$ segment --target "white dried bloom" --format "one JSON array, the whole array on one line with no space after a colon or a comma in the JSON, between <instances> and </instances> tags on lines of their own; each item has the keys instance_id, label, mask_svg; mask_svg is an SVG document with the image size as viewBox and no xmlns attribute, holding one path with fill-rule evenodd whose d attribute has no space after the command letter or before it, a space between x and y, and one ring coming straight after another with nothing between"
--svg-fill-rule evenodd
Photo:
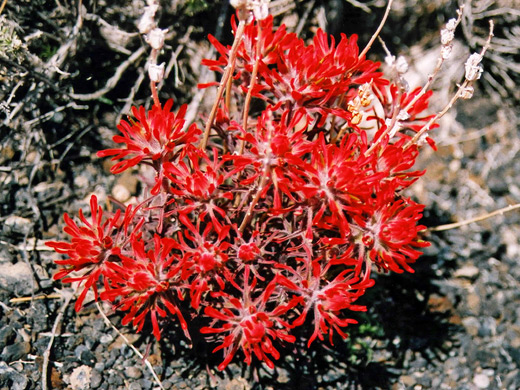
<instances>
[{"instance_id":1,"label":"white dried bloom","mask_svg":"<svg viewBox=\"0 0 520 390\"><path fill-rule=\"evenodd\" d=\"M154 18L159 6L156 4L152 4L145 7L145 11L138 24L138 29L141 34L146 34L156 27L156 23Z\"/></svg>"},{"instance_id":2,"label":"white dried bloom","mask_svg":"<svg viewBox=\"0 0 520 390\"><path fill-rule=\"evenodd\" d=\"M453 48L453 45L449 44L451 45L446 45L442 46L441 51L441 56L443 60L447 60L450 56Z\"/></svg>"},{"instance_id":3,"label":"white dried bloom","mask_svg":"<svg viewBox=\"0 0 520 390\"><path fill-rule=\"evenodd\" d=\"M401 56L399 56L396 61L395 66L397 71L400 75L405 74L408 70L409 67L405 57Z\"/></svg>"},{"instance_id":4,"label":"white dried bloom","mask_svg":"<svg viewBox=\"0 0 520 390\"><path fill-rule=\"evenodd\" d=\"M468 87L464 87L460 92L460 98L465 100L470 99L473 97L474 92L474 88L471 86L466 86Z\"/></svg>"},{"instance_id":5,"label":"white dried bloom","mask_svg":"<svg viewBox=\"0 0 520 390\"><path fill-rule=\"evenodd\" d=\"M452 30L446 29L442 29L441 32L441 43L443 46L448 45L453 41L454 37L454 31Z\"/></svg>"},{"instance_id":6,"label":"white dried bloom","mask_svg":"<svg viewBox=\"0 0 520 390\"><path fill-rule=\"evenodd\" d=\"M458 19L453 18L447 22L446 27L445 25L446 30L454 32L458 23L457 20Z\"/></svg>"},{"instance_id":7,"label":"white dried bloom","mask_svg":"<svg viewBox=\"0 0 520 390\"><path fill-rule=\"evenodd\" d=\"M394 66L396 59L396 57L392 55L388 54L389 55L385 56L385 62L387 66L392 67Z\"/></svg>"},{"instance_id":8,"label":"white dried bloom","mask_svg":"<svg viewBox=\"0 0 520 390\"><path fill-rule=\"evenodd\" d=\"M469 81L474 81L480 78L483 71L483 68L480 64L482 57L479 53L473 53L468 59L465 64L465 78Z\"/></svg>"},{"instance_id":9,"label":"white dried bloom","mask_svg":"<svg viewBox=\"0 0 520 390\"><path fill-rule=\"evenodd\" d=\"M162 63L159 65L151 63L148 66L148 72L150 80L157 83L162 81L164 79L165 67L165 63Z\"/></svg>"},{"instance_id":10,"label":"white dried bloom","mask_svg":"<svg viewBox=\"0 0 520 390\"><path fill-rule=\"evenodd\" d=\"M165 40L165 36L168 30L166 29L154 28L154 29L150 31L150 33L145 36L145 40L152 48L156 50L160 50L164 45Z\"/></svg>"},{"instance_id":11,"label":"white dried bloom","mask_svg":"<svg viewBox=\"0 0 520 390\"><path fill-rule=\"evenodd\" d=\"M230 4L236 9L238 9L247 8L248 0L230 0Z\"/></svg>"},{"instance_id":12,"label":"white dried bloom","mask_svg":"<svg viewBox=\"0 0 520 390\"><path fill-rule=\"evenodd\" d=\"M267 18L269 14L269 10L268 6L270 0L256 0L258 1L253 1L254 5L253 12L257 20L263 20Z\"/></svg>"}]
</instances>

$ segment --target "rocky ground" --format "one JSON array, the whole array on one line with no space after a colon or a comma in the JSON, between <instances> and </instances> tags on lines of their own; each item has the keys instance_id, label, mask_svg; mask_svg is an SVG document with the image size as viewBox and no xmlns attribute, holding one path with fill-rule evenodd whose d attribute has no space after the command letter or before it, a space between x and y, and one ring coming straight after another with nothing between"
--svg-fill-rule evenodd
<instances>
[{"instance_id":1,"label":"rocky ground","mask_svg":"<svg viewBox=\"0 0 520 390\"><path fill-rule=\"evenodd\" d=\"M376 286L363 300L371 308L350 331L350 338L333 346L315 343L310 350L301 344L285 350L275 371L260 365L249 367L237 360L223 373L215 368L221 358L210 353L212 346L198 339L188 347L173 325L159 343L146 331L140 334L120 325L121 315L91 302L79 313L74 312L74 291L53 280L56 254L43 245L45 240L62 237L63 211L75 215L81 207L85 208L92 192L104 201L110 196L123 202L139 194L139 182L134 176L111 176L105 163L94 156L98 149L109 146L117 121L134 104L145 104L149 98L144 71L146 47L134 28L144 5L140 0L65 4L58 1L39 0L28 2L2 2L0 33L1 116L0 147L0 389L173 389L430 389L520 389L520 213L516 210L452 230L427 232L431 245L417 264L415 275L378 275ZM412 195L426 205L424 224L430 227L469 219L520 202L520 153L518 95L519 32L515 28L520 16L514 0L499 2L489 9L484 1L467 2L472 10L465 18L459 39L461 56L485 34L485 17L495 17L497 40L486 65L488 72L473 100L459 103L442 122L436 138L440 151L424 153L419 165L428 172L415 186ZM200 108L195 83L208 77L197 64L209 49L204 39L208 31L226 40L228 12L224 2L195 0L162 3L161 26L171 28L164 56L169 72L160 94ZM427 74L429 54L435 52L436 30L454 12L451 2L396 1L391 21L381 33L390 48L408 56L412 63L411 80ZM381 17L383 2L307 1L275 1L273 11L291 28L305 34L320 25L332 32L358 32L365 43ZM434 105L440 107L447 97L440 92ZM456 78L462 62L447 71ZM451 82L441 81L437 87L446 91Z\"/></svg>"}]
</instances>

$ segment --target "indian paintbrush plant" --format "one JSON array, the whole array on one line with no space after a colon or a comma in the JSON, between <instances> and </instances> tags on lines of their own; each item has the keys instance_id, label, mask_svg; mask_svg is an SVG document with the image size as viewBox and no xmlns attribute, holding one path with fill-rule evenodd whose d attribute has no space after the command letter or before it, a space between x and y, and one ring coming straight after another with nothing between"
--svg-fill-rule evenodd
<instances>
[{"instance_id":1,"label":"indian paintbrush plant","mask_svg":"<svg viewBox=\"0 0 520 390\"><path fill-rule=\"evenodd\" d=\"M113 141L119 146L98 152L98 157L109 157L115 162L110 171L115 174L144 165L154 169L139 202L113 212L104 211L93 194L88 212L80 211L78 221L64 214L66 241L46 243L66 257L55 262L62 267L54 277L66 283L77 282L80 292L74 308L80 311L88 291L93 291L95 299L109 302L126 314L121 322L140 329L150 320L155 338L161 338L161 329L170 321L178 321L187 339L196 330L215 343L214 352L222 351L224 358L218 369L224 369L240 351L249 365L254 357L272 368L279 357L278 345L295 343L294 328L307 326L307 345L337 335L346 338L345 327L356 323L351 312L367 310L356 302L374 283L371 272L413 272L412 266L428 243L420 236L425 227L419 223L424 207L402 193L425 173L413 168L423 145L436 146L429 132L457 98L469 98L482 69L479 63L489 43L466 62L466 76L446 108L437 114L425 114L431 94L430 85L444 61L449 57L454 31L461 17L450 20L441 35L442 48L437 67L425 86L409 90L403 79L407 62L388 54L389 78L380 71L380 64L366 58L371 43L361 52L356 37L342 35L339 42L319 29L311 42L305 42L282 26L275 29L265 1L231 1L238 11L232 22L235 39L232 46L225 46L212 36L208 37L218 53L217 59L205 59L201 64L222 75L219 82L201 84L198 88L217 88L213 109L205 115L205 128L185 121L186 105L173 112L174 101L160 102L156 86L165 71L156 62L165 34L153 24L156 7L149 6L139 26L152 47L150 70L153 107L134 107L129 118L121 121ZM200 329L189 328L193 318L202 317L206 324Z\"/></svg>"}]
</instances>

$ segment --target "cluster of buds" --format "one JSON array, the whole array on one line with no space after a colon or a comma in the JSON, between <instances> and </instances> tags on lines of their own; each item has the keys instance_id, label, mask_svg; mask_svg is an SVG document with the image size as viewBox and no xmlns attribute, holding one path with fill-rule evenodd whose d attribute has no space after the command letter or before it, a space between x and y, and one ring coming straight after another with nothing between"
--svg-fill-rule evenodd
<instances>
[{"instance_id":1,"label":"cluster of buds","mask_svg":"<svg viewBox=\"0 0 520 390\"><path fill-rule=\"evenodd\" d=\"M444 29L441 30L441 57L445 60L449 58L451 54L453 47L454 34L457 26L460 22L462 13L459 13L458 18L453 18L449 20Z\"/></svg>"},{"instance_id":2,"label":"cluster of buds","mask_svg":"<svg viewBox=\"0 0 520 390\"><path fill-rule=\"evenodd\" d=\"M158 57L162 48L163 48L166 34L168 30L159 28L155 20L155 16L159 8L159 4L158 0L148 0L148 3L142 16L138 24L139 33L144 34L145 40L150 46L152 48L147 66L149 77L152 83L158 83L162 81L164 77L165 65L164 63L158 64Z\"/></svg>"}]
</instances>

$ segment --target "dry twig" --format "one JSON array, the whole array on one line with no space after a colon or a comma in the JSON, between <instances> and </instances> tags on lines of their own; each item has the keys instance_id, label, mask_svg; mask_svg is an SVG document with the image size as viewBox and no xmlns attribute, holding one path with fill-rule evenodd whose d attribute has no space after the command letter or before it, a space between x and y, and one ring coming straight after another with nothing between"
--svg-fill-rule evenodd
<instances>
[{"instance_id":1,"label":"dry twig","mask_svg":"<svg viewBox=\"0 0 520 390\"><path fill-rule=\"evenodd\" d=\"M439 231L443 231L458 228L475 222L479 222L488 219L497 215L502 215L506 212L512 211L520 208L520 203L516 203L518 204L511 205L477 217L458 222L454 223L447 224L429 228L427 230L428 232Z\"/></svg>"},{"instance_id":2,"label":"dry twig","mask_svg":"<svg viewBox=\"0 0 520 390\"><path fill-rule=\"evenodd\" d=\"M145 364L151 373L156 383L161 390L165 390L159 378L148 359L144 357L136 347L129 341L127 337L122 334L112 323L103 311L101 307L97 301L95 303L98 310L107 325L111 327L124 341Z\"/></svg>"},{"instance_id":3,"label":"dry twig","mask_svg":"<svg viewBox=\"0 0 520 390\"><path fill-rule=\"evenodd\" d=\"M50 355L52 348L52 346L58 330L58 327L62 319L66 309L70 302L73 296L73 293L61 294L65 299L62 305L59 310L52 329L49 342L46 349L43 354L42 377L42 390L48 390L48 367Z\"/></svg>"}]
</instances>

